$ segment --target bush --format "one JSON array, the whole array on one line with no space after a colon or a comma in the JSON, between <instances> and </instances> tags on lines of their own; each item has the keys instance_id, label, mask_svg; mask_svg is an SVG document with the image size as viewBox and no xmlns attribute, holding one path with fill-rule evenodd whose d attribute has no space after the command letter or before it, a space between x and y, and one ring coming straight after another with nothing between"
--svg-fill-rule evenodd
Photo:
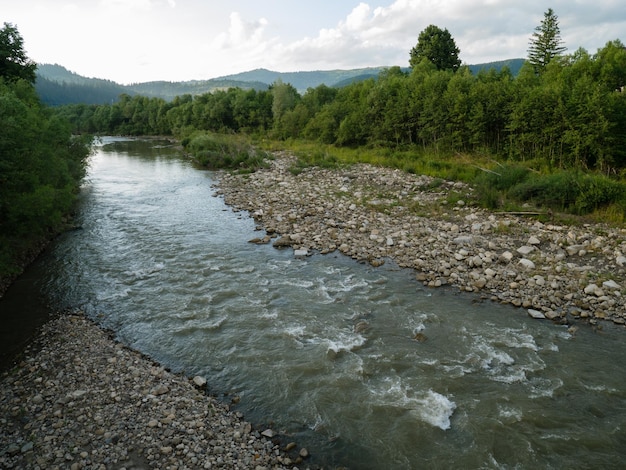
<instances>
[{"instance_id":1,"label":"bush","mask_svg":"<svg viewBox=\"0 0 626 470\"><path fill-rule=\"evenodd\" d=\"M271 157L267 153L256 149L244 139L237 136L216 134L203 132L194 134L184 139L183 143L185 150L189 152L200 166L213 170L220 169L225 169L236 170L239 172L250 172L262 168L267 167L267 163L266 159Z\"/></svg>"},{"instance_id":2,"label":"bush","mask_svg":"<svg viewBox=\"0 0 626 470\"><path fill-rule=\"evenodd\" d=\"M561 171L553 174L539 177L522 183L513 188L509 193L511 197L520 201L531 201L540 206L579 215L589 214L601 208L617 203L626 205L626 185L601 175L584 174L577 171Z\"/></svg>"},{"instance_id":3,"label":"bush","mask_svg":"<svg viewBox=\"0 0 626 470\"><path fill-rule=\"evenodd\" d=\"M474 182L476 190L476 196L480 204L485 207L491 209L495 209L502 206L504 200L511 189L523 183L529 178L530 172L527 168L516 165L505 165L499 167L493 171L484 171L478 174Z\"/></svg>"}]
</instances>

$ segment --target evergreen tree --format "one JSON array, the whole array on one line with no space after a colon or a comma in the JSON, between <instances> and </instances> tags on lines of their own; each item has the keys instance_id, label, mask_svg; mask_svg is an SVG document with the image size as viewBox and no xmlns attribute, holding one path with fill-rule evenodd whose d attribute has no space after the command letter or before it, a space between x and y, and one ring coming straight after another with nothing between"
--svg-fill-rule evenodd
<instances>
[{"instance_id":1,"label":"evergreen tree","mask_svg":"<svg viewBox=\"0 0 626 470\"><path fill-rule=\"evenodd\" d=\"M423 59L427 59L435 65L438 70L450 70L455 71L460 67L461 63L459 56L460 51L451 35L447 29L442 29L434 25L430 25L419 34L418 43L410 50L410 59L409 63L412 68L420 64Z\"/></svg>"},{"instance_id":2,"label":"evergreen tree","mask_svg":"<svg viewBox=\"0 0 626 470\"><path fill-rule=\"evenodd\" d=\"M557 16L550 7L544 14L544 18L539 26L536 27L531 39L528 51L528 60L534 68L536 73L540 73L544 71L549 62L554 58L561 55L566 49L563 45L560 35L560 31Z\"/></svg>"}]
</instances>

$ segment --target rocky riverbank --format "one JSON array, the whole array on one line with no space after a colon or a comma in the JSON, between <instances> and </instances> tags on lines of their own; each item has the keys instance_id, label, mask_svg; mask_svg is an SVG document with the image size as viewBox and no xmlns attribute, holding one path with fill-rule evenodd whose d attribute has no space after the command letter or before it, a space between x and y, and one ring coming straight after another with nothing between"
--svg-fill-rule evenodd
<instances>
[{"instance_id":1,"label":"rocky riverbank","mask_svg":"<svg viewBox=\"0 0 626 470\"><path fill-rule=\"evenodd\" d=\"M313 168L293 172L295 157L282 153L277 155L270 168L248 175L222 174L218 189L227 203L238 210L248 210L266 235L250 241L292 247L296 256L306 256L314 251L329 253L337 250L357 260L379 265L391 257L399 266L416 269L418 280L431 287L454 286L464 291L478 293L487 299L524 308L532 317L566 323L579 318L595 324L604 320L623 325L626 319L626 230L597 225L567 225L556 223L543 223L523 215L488 212L472 205L472 189L466 185L363 164L333 170Z\"/></svg>"},{"instance_id":2,"label":"rocky riverbank","mask_svg":"<svg viewBox=\"0 0 626 470\"><path fill-rule=\"evenodd\" d=\"M243 420L241 415L205 393L206 381L199 376L192 379L172 373L142 355L115 342L110 334L80 315L63 315L44 325L36 343L31 345L18 366L2 375L0 393L0 469L149 469L276 469L305 467L308 451L297 447L295 443L281 443L272 429L257 429Z\"/></svg>"}]
</instances>

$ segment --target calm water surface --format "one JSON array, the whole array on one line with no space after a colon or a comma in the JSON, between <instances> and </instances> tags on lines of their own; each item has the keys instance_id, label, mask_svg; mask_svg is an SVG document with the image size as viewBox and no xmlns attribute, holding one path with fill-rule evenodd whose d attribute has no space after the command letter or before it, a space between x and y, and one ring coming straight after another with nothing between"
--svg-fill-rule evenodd
<instances>
[{"instance_id":1,"label":"calm water surface","mask_svg":"<svg viewBox=\"0 0 626 470\"><path fill-rule=\"evenodd\" d=\"M254 223L245 213L234 213L214 193L212 173L196 170L162 142L105 139L93 159L84 193L79 223L84 229L64 235L44 260L39 287L58 308L80 308L117 333L119 339L177 371L207 376L212 393L241 396L240 408L250 421L269 424L311 451L314 464L362 469L457 468L618 468L626 466L626 332L607 325L600 331L582 326L573 337L561 326L529 319L525 312L447 290L430 290L415 281L413 272L388 265L375 269L338 255L315 255L303 260L293 258L293 251L246 243L255 236ZM427 338L424 342L413 339L418 332Z\"/></svg>"}]
</instances>

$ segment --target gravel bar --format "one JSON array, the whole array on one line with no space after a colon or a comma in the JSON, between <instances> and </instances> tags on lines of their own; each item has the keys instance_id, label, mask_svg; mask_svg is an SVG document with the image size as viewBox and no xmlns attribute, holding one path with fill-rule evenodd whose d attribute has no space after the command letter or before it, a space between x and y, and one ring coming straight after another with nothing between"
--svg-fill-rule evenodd
<instances>
[{"instance_id":1,"label":"gravel bar","mask_svg":"<svg viewBox=\"0 0 626 470\"><path fill-rule=\"evenodd\" d=\"M100 328L85 316L78 314L63 314L44 325L36 341L27 348L20 363L1 376L0 409L0 469L217 469L261 469L307 468L308 451L282 439L271 429L256 429L238 412L206 393L206 381L200 377L189 378L169 371L143 355L115 341L111 333Z\"/></svg>"}]
</instances>

